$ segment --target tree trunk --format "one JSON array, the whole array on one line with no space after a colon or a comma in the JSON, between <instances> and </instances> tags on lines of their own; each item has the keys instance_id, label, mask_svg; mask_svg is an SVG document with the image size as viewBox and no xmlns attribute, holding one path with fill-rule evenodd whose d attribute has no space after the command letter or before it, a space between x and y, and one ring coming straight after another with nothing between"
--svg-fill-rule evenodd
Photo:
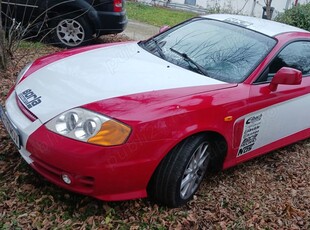
<instances>
[{"instance_id":1,"label":"tree trunk","mask_svg":"<svg viewBox=\"0 0 310 230\"><path fill-rule=\"evenodd\" d=\"M6 68L7 62L7 57L5 47L5 33L2 26L2 16L0 16L0 70L2 70ZM0 0L0 13L2 9L1 8L1 3L2 1Z\"/></svg>"},{"instance_id":2,"label":"tree trunk","mask_svg":"<svg viewBox=\"0 0 310 230\"><path fill-rule=\"evenodd\" d=\"M272 16L271 13L271 6L272 0L267 0L265 1L266 5L266 15L268 20L270 20Z\"/></svg>"}]
</instances>

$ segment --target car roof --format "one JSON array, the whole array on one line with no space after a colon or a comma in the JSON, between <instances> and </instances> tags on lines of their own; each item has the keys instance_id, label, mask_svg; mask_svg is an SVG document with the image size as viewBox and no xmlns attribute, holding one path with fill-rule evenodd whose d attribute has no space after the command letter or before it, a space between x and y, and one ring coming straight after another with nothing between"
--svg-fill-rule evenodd
<instances>
[{"instance_id":1,"label":"car roof","mask_svg":"<svg viewBox=\"0 0 310 230\"><path fill-rule=\"evenodd\" d=\"M247 16L238 15L224 14L210 14L212 15L201 16L205 18L211 19L228 22L229 23L236 24L261 33L266 35L269 36L273 37L279 34L290 32L310 32L305 30L292 26L269 20Z\"/></svg>"}]
</instances>

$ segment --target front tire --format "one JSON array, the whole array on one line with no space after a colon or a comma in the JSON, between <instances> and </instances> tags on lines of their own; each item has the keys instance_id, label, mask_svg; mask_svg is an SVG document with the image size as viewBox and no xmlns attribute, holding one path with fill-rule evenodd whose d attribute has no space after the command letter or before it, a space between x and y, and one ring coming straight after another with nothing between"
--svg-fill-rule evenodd
<instances>
[{"instance_id":1,"label":"front tire","mask_svg":"<svg viewBox=\"0 0 310 230\"><path fill-rule=\"evenodd\" d=\"M60 47L72 48L90 44L92 40L92 31L91 26L84 17L80 17L60 16L52 21L52 43Z\"/></svg>"},{"instance_id":2,"label":"front tire","mask_svg":"<svg viewBox=\"0 0 310 230\"><path fill-rule=\"evenodd\" d=\"M190 137L180 143L164 158L156 170L149 184L148 189L149 196L155 200L155 201L170 207L177 207L183 205L193 198L193 196L199 187L206 172L211 156L211 143L205 134L199 134Z\"/></svg>"}]
</instances>

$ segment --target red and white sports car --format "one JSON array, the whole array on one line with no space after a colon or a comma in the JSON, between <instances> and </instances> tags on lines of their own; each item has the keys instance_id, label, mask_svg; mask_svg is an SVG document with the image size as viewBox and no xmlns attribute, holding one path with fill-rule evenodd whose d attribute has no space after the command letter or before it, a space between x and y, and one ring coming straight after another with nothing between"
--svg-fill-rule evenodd
<instances>
[{"instance_id":1,"label":"red and white sports car","mask_svg":"<svg viewBox=\"0 0 310 230\"><path fill-rule=\"evenodd\" d=\"M92 46L62 52L36 60L21 72L1 111L2 121L17 146L22 157L38 172L52 182L66 189L108 201L139 198L148 196L160 203L173 207L184 204L194 195L207 170L225 169L262 154L310 136L310 32L276 22L243 16L225 15L210 15L192 19L165 31L145 41Z\"/></svg>"}]
</instances>

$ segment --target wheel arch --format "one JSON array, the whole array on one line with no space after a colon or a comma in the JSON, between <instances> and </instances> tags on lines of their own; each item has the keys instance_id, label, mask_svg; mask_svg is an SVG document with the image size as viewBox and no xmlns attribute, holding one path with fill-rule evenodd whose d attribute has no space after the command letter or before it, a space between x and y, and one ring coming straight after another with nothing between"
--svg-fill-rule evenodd
<instances>
[{"instance_id":1,"label":"wheel arch","mask_svg":"<svg viewBox=\"0 0 310 230\"><path fill-rule=\"evenodd\" d=\"M54 17L68 15L73 15L76 17L80 16L84 16L89 22L91 26L91 28L94 34L96 31L96 27L100 22L96 11L93 6L86 1L82 1L80 0L72 2L62 1L52 0L54 1L49 1L47 7L45 8L50 9L46 12L49 16L49 20L53 20Z\"/></svg>"},{"instance_id":2,"label":"wheel arch","mask_svg":"<svg viewBox=\"0 0 310 230\"><path fill-rule=\"evenodd\" d=\"M219 133L214 131L205 131L207 132L202 132L204 133L213 141L213 145L212 147L215 151L215 153L211 155L211 160L209 168L210 171L214 172L222 170L223 168L224 161L227 155L228 149L228 143L225 137Z\"/></svg>"},{"instance_id":3,"label":"wheel arch","mask_svg":"<svg viewBox=\"0 0 310 230\"><path fill-rule=\"evenodd\" d=\"M187 139L194 136L199 135L206 135L207 138L212 141L212 147L215 151L215 153L211 156L211 160L210 165L209 167L210 171L214 172L219 171L223 169L223 164L227 154L228 148L228 143L225 137L220 133L216 131L212 130L204 130L206 131L201 131L193 133L190 134L182 138L182 140L180 141L175 145L170 150L167 154L174 148L181 143Z\"/></svg>"},{"instance_id":4,"label":"wheel arch","mask_svg":"<svg viewBox=\"0 0 310 230\"><path fill-rule=\"evenodd\" d=\"M215 172L222 170L223 168L224 161L227 155L228 149L228 143L226 139L223 135L218 132L209 130L205 130L207 131L203 131L192 133L187 136L185 136L177 143L173 145L165 155L164 155L155 168L150 179L149 178L148 187L150 183L154 174L155 174L156 170L167 155L176 147L182 143L187 139L195 136L202 135L206 135L207 138L209 138L214 141L213 144L212 148L216 149L216 154L212 155L210 160L211 160L208 171Z\"/></svg>"},{"instance_id":5,"label":"wheel arch","mask_svg":"<svg viewBox=\"0 0 310 230\"><path fill-rule=\"evenodd\" d=\"M208 148L211 148L211 155L208 166L212 165L211 170L214 171L222 168L227 151L227 143L223 135L213 131L207 131L203 132L198 132L186 137L177 144L164 156L156 167L149 181L146 189L149 197L155 201L171 207L178 207L190 200L199 187L201 179L197 182L198 174L197 168L193 169L187 173L193 172L193 177L185 177L188 179L184 179L184 174L193 155L198 150L195 148L206 142L203 140L208 140ZM183 180L191 180L187 178L194 178L195 182L191 182L189 183L198 183L196 186L194 191L190 191L189 197L182 197L181 192ZM208 168L201 172L204 174ZM214 154L213 148L217 152ZM198 162L197 165L192 167L198 167Z\"/></svg>"}]
</instances>

